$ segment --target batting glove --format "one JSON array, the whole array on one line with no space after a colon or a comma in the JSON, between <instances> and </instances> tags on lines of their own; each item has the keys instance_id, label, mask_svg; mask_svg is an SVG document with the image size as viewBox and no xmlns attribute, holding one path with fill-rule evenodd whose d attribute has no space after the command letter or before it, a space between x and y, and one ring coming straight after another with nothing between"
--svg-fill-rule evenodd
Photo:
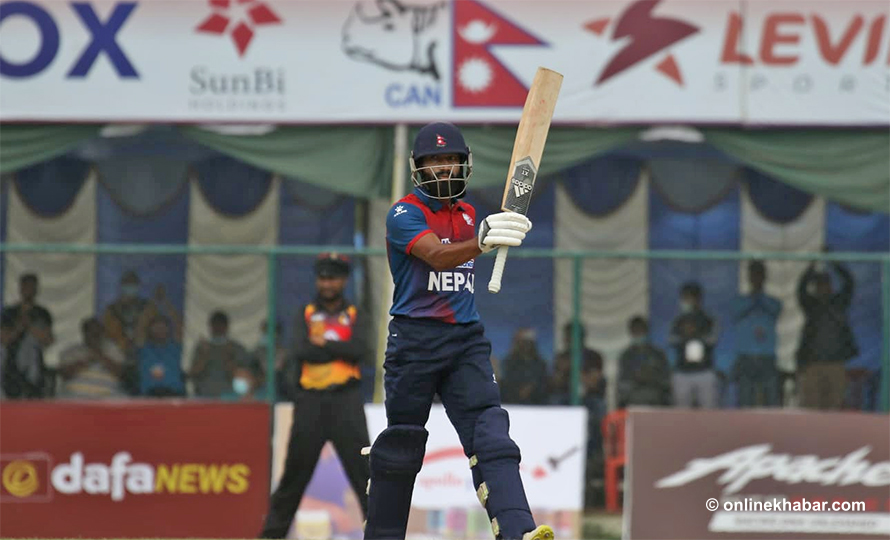
<instances>
[{"instance_id":1,"label":"batting glove","mask_svg":"<svg viewBox=\"0 0 890 540\"><path fill-rule=\"evenodd\" d=\"M532 223L526 216L512 212L501 212L487 217L482 221L477 239L480 250L485 253L502 246L516 247L520 246L526 235L532 229Z\"/></svg>"}]
</instances>

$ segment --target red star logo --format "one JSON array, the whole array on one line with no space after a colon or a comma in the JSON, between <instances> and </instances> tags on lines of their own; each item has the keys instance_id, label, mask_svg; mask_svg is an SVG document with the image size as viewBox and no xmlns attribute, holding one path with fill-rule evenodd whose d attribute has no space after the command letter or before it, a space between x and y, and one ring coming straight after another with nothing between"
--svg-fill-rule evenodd
<instances>
[{"instance_id":1,"label":"red star logo","mask_svg":"<svg viewBox=\"0 0 890 540\"><path fill-rule=\"evenodd\" d=\"M629 6L618 18L613 31L613 41L624 40L627 45L615 55L603 70L595 84L597 86L648 58L663 51L672 45L700 31L698 27L679 20L656 16L651 13L661 0L638 0ZM656 69L682 87L684 83L683 76L673 55L669 53L656 65ZM601 37L611 23L610 18L602 18L586 22L583 28Z\"/></svg>"},{"instance_id":2,"label":"red star logo","mask_svg":"<svg viewBox=\"0 0 890 540\"><path fill-rule=\"evenodd\" d=\"M262 0L208 0L214 12L197 27L196 31L220 35L229 33L238 51L239 55L243 57L254 35L254 27L271 24L279 24L283 21Z\"/></svg>"}]
</instances>

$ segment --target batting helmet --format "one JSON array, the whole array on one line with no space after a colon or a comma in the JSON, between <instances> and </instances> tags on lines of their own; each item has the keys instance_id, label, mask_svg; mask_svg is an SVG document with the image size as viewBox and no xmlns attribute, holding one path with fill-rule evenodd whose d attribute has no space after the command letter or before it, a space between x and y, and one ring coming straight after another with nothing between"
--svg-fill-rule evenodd
<instances>
[{"instance_id":1,"label":"batting helmet","mask_svg":"<svg viewBox=\"0 0 890 540\"><path fill-rule=\"evenodd\" d=\"M437 122L426 125L419 130L415 139L410 159L411 175L414 185L421 188L430 197L438 199L449 199L462 197L466 192L468 180L472 172L472 154L460 131L455 125L445 122ZM449 166L453 172L454 167L449 165L425 166L423 161L426 157L451 154L460 156L461 161L456 174L452 173L448 178L442 179L438 178L433 169L441 169Z\"/></svg>"}]
</instances>

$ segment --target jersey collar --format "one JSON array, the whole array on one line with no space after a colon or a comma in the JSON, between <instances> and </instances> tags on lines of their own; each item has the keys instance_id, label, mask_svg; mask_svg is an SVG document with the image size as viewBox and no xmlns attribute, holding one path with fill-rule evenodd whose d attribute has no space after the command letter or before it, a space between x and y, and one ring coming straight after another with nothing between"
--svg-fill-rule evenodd
<instances>
[{"instance_id":1,"label":"jersey collar","mask_svg":"<svg viewBox=\"0 0 890 540\"><path fill-rule=\"evenodd\" d=\"M420 187L415 187L413 193L422 201L435 212L441 210L444 205L444 201L440 199L436 199L428 196ZM463 210L457 198L452 198L451 203L455 205L456 209Z\"/></svg>"}]
</instances>

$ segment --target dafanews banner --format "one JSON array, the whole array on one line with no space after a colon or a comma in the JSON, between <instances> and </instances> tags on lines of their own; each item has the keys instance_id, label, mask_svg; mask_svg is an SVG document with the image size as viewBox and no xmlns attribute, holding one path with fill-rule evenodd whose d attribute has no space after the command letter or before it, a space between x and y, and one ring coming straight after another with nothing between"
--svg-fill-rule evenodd
<instances>
[{"instance_id":1,"label":"dafanews banner","mask_svg":"<svg viewBox=\"0 0 890 540\"><path fill-rule=\"evenodd\" d=\"M510 435L523 452L520 472L530 506L537 522L550 524L556 529L557 538L581 538L581 524L583 516L583 486L586 462L587 411L581 407L538 407L505 405L510 417ZM492 535L490 522L476 495L467 458L442 405L436 404L432 408L426 427L429 433L423 466L416 479L408 528L409 538L461 538L469 540L490 540ZM362 539L362 520L358 499L351 489L333 446L329 443L324 447L293 524L288 538L341 538ZM276 488L283 471L293 415L301 413L290 404L277 404L275 408L275 431L273 436L272 489ZM371 441L388 426L383 405L367 404L365 410Z\"/></svg>"},{"instance_id":2,"label":"dafanews banner","mask_svg":"<svg viewBox=\"0 0 890 540\"><path fill-rule=\"evenodd\" d=\"M91 0L72 2L47 0L0 0L0 81L0 115L7 121L174 122L382 123L444 121L517 123L536 68L543 65L566 75L554 116L554 124L687 122L752 125L885 126L890 122L890 4L885 0L333 0Z\"/></svg>"},{"instance_id":3,"label":"dafanews banner","mask_svg":"<svg viewBox=\"0 0 890 540\"><path fill-rule=\"evenodd\" d=\"M269 407L265 404L125 402L108 403L44 402L7 402L3 402L0 432L0 537L152 537L247 538L255 536L262 523L268 499L268 451Z\"/></svg>"},{"instance_id":4,"label":"dafanews banner","mask_svg":"<svg viewBox=\"0 0 890 540\"><path fill-rule=\"evenodd\" d=\"M628 439L624 526L626 540L815 540L890 539L890 423L886 414L870 414L853 412L651 410L631 409L627 429Z\"/></svg>"}]
</instances>

